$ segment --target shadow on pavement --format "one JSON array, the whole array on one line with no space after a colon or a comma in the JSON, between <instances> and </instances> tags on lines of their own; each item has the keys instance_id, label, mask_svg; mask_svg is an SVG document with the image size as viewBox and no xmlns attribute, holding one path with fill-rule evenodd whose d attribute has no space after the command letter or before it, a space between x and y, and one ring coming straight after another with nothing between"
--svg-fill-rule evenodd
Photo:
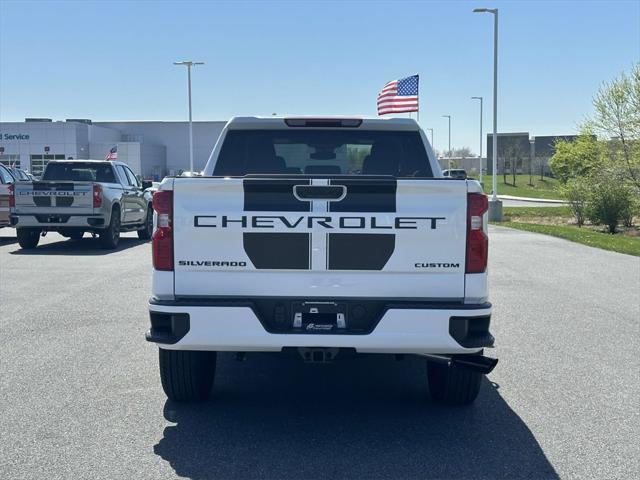
<instances>
[{"instance_id":1,"label":"shadow on pavement","mask_svg":"<svg viewBox=\"0 0 640 480\"><path fill-rule=\"evenodd\" d=\"M0 237L0 246L8 245L12 243L17 243L17 239L14 235L14 237L9 237L4 236Z\"/></svg>"},{"instance_id":2,"label":"shadow on pavement","mask_svg":"<svg viewBox=\"0 0 640 480\"><path fill-rule=\"evenodd\" d=\"M165 428L164 436L154 448L154 452L169 463L178 475L196 479L213 478L391 478L559 478L530 430L500 396L497 385L485 381L476 403L470 407L443 407L429 401L426 383L426 368L423 360L413 357L397 362L390 356L372 355L346 359L330 365L307 365L296 358L273 354L248 354L246 362L237 364L229 354L220 355L214 396L210 401L198 404L177 404L167 400L164 410L165 419L176 424Z\"/></svg>"},{"instance_id":3,"label":"shadow on pavement","mask_svg":"<svg viewBox=\"0 0 640 480\"><path fill-rule=\"evenodd\" d=\"M60 241L39 244L35 249L29 249L27 250L19 248L9 253L13 255L60 255L83 256L95 256L106 255L125 250L148 242L148 240L141 240L137 238L121 237L117 249L109 250L103 249L100 244L98 238L93 238L88 235L79 240L73 240L60 237Z\"/></svg>"}]
</instances>

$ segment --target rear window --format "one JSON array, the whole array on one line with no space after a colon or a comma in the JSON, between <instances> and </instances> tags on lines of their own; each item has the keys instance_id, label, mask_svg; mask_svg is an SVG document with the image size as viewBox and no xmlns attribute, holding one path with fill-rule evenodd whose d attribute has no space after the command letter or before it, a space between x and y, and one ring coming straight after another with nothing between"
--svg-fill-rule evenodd
<instances>
[{"instance_id":1,"label":"rear window","mask_svg":"<svg viewBox=\"0 0 640 480\"><path fill-rule=\"evenodd\" d=\"M48 164L42 177L42 180L49 181L85 181L109 183L117 183L111 165L107 164L75 162L70 162L66 163L52 163Z\"/></svg>"},{"instance_id":2,"label":"rear window","mask_svg":"<svg viewBox=\"0 0 640 480\"><path fill-rule=\"evenodd\" d=\"M241 176L249 174L349 175L390 175L396 177L431 177L432 173L424 145L418 132L361 131L357 130L232 130L227 133L217 162L213 174L217 176Z\"/></svg>"}]
</instances>

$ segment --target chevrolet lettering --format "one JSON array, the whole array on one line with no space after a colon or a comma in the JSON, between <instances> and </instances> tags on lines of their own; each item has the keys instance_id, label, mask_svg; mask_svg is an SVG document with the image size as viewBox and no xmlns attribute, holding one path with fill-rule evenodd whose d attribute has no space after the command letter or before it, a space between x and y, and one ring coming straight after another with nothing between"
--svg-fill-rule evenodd
<instances>
[{"instance_id":1,"label":"chevrolet lettering","mask_svg":"<svg viewBox=\"0 0 640 480\"><path fill-rule=\"evenodd\" d=\"M239 217L223 215L219 216L213 215L194 216L194 227L232 228L253 229L271 229L278 228L303 230L316 228L333 229L426 229L436 230L439 221L444 222L446 217L408 217L342 216L337 217L323 216L300 216L294 217L261 215L257 216L248 216L244 215Z\"/></svg>"},{"instance_id":2,"label":"chevrolet lettering","mask_svg":"<svg viewBox=\"0 0 640 480\"><path fill-rule=\"evenodd\" d=\"M21 190L17 192L18 196L46 197L72 197L87 196L91 192L85 191L80 191L46 190L35 190L27 191Z\"/></svg>"}]
</instances>

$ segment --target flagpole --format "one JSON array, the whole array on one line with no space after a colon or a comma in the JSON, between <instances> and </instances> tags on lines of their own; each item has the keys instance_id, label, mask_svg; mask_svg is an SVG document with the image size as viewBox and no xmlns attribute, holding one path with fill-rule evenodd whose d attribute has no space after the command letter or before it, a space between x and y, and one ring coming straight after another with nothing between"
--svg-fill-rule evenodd
<instances>
[{"instance_id":1,"label":"flagpole","mask_svg":"<svg viewBox=\"0 0 640 480\"><path fill-rule=\"evenodd\" d=\"M416 76L418 80L417 85L417 121L419 124L419 120L420 116L419 115L420 108L419 85L419 73L417 73Z\"/></svg>"}]
</instances>

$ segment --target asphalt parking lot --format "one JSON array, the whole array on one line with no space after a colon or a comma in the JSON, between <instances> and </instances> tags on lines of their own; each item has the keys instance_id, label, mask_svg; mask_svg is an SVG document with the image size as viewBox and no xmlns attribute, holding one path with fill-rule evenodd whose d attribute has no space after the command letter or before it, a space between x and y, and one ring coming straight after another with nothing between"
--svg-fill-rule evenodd
<instances>
[{"instance_id":1,"label":"asphalt parking lot","mask_svg":"<svg viewBox=\"0 0 640 480\"><path fill-rule=\"evenodd\" d=\"M422 360L367 356L341 360L329 366L305 365L293 356L255 354L238 363L230 353L220 357L215 397L207 403L183 406L166 401L157 374L157 348L143 341L147 323L146 302L150 289L150 245L127 233L118 251L104 252L88 237L76 243L50 233L35 252L21 252L10 229L0 230L0 405L3 423L0 438L0 478L222 478L633 478L640 472L640 297L640 258L594 249L545 236L491 226L491 292L495 310L492 328L498 347L488 354L501 359L472 408L445 408L429 402Z\"/></svg>"}]
</instances>

